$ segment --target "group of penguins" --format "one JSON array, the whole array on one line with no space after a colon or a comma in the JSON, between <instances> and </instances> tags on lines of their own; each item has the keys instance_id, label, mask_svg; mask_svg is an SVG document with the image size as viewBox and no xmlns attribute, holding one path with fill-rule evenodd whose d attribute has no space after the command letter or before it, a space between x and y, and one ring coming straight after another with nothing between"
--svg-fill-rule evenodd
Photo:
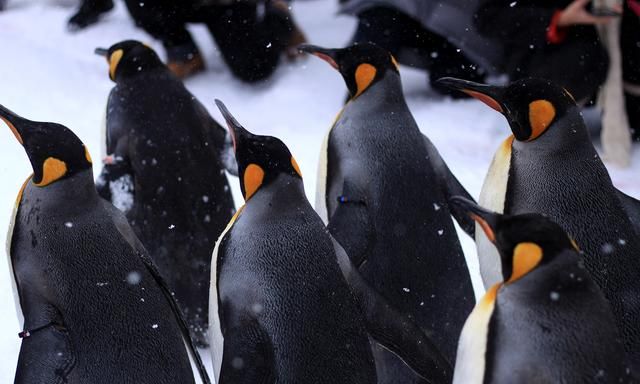
<instances>
[{"instance_id":1,"label":"group of penguins","mask_svg":"<svg viewBox=\"0 0 640 384\"><path fill-rule=\"evenodd\" d=\"M241 125L220 101L216 101L229 129L222 128L146 44L128 40L97 51L109 63L109 77L116 83L107 100L105 167L95 183L88 149L70 129L56 123L31 121L0 105L0 116L24 148L34 170L19 192L8 238L8 251L18 310L23 326L15 383L196 383L192 363L204 383L210 382L196 347L210 347L216 383L233 383L636 383L640 348L640 202L618 191L592 144L574 99L565 89L542 79L524 79L502 86L484 85L448 77L439 82L478 99L506 117L512 133L495 153L477 205L449 169L430 140L421 133L404 100L398 66L392 55L374 44L359 44L335 50L304 44L300 50L325 60L343 76L350 97L325 138L319 164L315 211L304 193L301 170L285 144L276 137L255 135ZM476 241L485 295L476 304L467 266L452 218ZM238 176L245 204L236 211L225 172Z\"/></svg>"}]
</instances>

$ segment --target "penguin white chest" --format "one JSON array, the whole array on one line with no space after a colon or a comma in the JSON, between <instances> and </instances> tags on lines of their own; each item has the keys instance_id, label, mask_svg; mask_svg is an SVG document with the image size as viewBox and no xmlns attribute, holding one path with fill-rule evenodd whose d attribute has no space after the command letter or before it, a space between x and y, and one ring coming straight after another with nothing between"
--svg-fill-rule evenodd
<instances>
[{"instance_id":1,"label":"penguin white chest","mask_svg":"<svg viewBox=\"0 0 640 384\"><path fill-rule=\"evenodd\" d=\"M221 328L221 320L219 310L219 298L217 273L218 259L221 244L224 238L231 228L244 208L244 206L239 208L217 240L212 254L210 282L209 309L209 321L210 347L214 373L216 383L218 383L220 377L222 362L224 347L224 337Z\"/></svg>"},{"instance_id":2,"label":"penguin white chest","mask_svg":"<svg viewBox=\"0 0 640 384\"><path fill-rule=\"evenodd\" d=\"M24 315L21 306L19 292L18 292L16 279L14 272L11 256L11 247L13 239L13 235L15 227L15 223L20 203L21 202L23 193L32 175L30 175L25 181L19 191L10 220L7 236L6 247L6 252L9 270L13 279L11 279L16 312L20 326L24 326Z\"/></svg>"},{"instance_id":3,"label":"penguin white chest","mask_svg":"<svg viewBox=\"0 0 640 384\"><path fill-rule=\"evenodd\" d=\"M479 205L488 209L503 214L505 205L511 161L511 156L512 144L514 139L511 135L502 144L496 153L494 157L482 187L479 199ZM485 289L494 285L502 280L501 264L499 255L495 247L489 240L479 225L476 223L476 243L481 275Z\"/></svg>"},{"instance_id":4,"label":"penguin white chest","mask_svg":"<svg viewBox=\"0 0 640 384\"><path fill-rule=\"evenodd\" d=\"M486 367L486 356L489 332L489 325L494 309L498 291L502 284L498 283L490 288L485 295L478 303L467 319L463 328L458 345L457 356L454 372L453 384L479 384L483 383Z\"/></svg>"}]
</instances>

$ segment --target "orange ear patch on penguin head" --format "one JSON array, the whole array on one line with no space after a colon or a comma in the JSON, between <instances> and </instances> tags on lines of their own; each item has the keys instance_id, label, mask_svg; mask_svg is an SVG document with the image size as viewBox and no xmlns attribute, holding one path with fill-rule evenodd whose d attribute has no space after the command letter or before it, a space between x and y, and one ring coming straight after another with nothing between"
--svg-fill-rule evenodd
<instances>
[{"instance_id":1,"label":"orange ear patch on penguin head","mask_svg":"<svg viewBox=\"0 0 640 384\"><path fill-rule=\"evenodd\" d=\"M44 162L42 166L42 177L40 181L34 184L37 186L42 187L46 186L56 181L65 176L67 172L67 167L66 163L58 159L52 157L48 157Z\"/></svg>"},{"instance_id":2,"label":"orange ear patch on penguin head","mask_svg":"<svg viewBox=\"0 0 640 384\"><path fill-rule=\"evenodd\" d=\"M109 75L111 80L115 80L115 73L118 65L123 56L124 52L122 49L119 49L115 51L109 56L108 62L109 60Z\"/></svg>"},{"instance_id":3,"label":"orange ear patch on penguin head","mask_svg":"<svg viewBox=\"0 0 640 384\"><path fill-rule=\"evenodd\" d=\"M356 69L355 74L355 79L357 87L357 92L354 98L358 96L368 88L371 84L375 78L377 70L372 64L364 63L359 65Z\"/></svg>"},{"instance_id":4,"label":"orange ear patch on penguin head","mask_svg":"<svg viewBox=\"0 0 640 384\"><path fill-rule=\"evenodd\" d=\"M529 122L531 130L531 134L528 141L534 140L544 133L556 116L556 110L552 103L546 100L537 100L529 103Z\"/></svg>"},{"instance_id":5,"label":"orange ear patch on penguin head","mask_svg":"<svg viewBox=\"0 0 640 384\"><path fill-rule=\"evenodd\" d=\"M244 172L243 178L243 182L245 193L245 201L248 201L255 193L259 189L263 182L265 174L264 170L260 166L256 164L252 163L247 166Z\"/></svg>"},{"instance_id":6,"label":"orange ear patch on penguin head","mask_svg":"<svg viewBox=\"0 0 640 384\"><path fill-rule=\"evenodd\" d=\"M529 242L518 243L513 251L512 262L512 272L508 282L509 283L516 281L534 269L540 262L542 260L543 252L542 248L537 244Z\"/></svg>"}]
</instances>

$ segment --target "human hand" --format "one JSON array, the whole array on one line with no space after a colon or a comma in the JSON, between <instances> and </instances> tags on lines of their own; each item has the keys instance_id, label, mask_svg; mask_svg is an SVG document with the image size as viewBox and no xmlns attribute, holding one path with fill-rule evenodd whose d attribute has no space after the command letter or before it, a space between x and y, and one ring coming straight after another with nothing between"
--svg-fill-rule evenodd
<instances>
[{"instance_id":1,"label":"human hand","mask_svg":"<svg viewBox=\"0 0 640 384\"><path fill-rule=\"evenodd\" d=\"M590 2L592 0L575 0L565 8L561 13L557 23L558 27L564 27L581 24L584 25L591 25L606 24L613 20L613 16L595 16L588 11L586 7Z\"/></svg>"}]
</instances>

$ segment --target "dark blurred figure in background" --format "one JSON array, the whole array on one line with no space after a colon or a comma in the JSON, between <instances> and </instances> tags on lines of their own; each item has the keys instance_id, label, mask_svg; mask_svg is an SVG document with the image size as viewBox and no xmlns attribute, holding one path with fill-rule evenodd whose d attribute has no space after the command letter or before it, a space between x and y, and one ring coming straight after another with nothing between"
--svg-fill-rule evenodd
<instances>
[{"instance_id":1,"label":"dark blurred figure in background","mask_svg":"<svg viewBox=\"0 0 640 384\"><path fill-rule=\"evenodd\" d=\"M83 29L97 22L102 14L109 12L113 7L114 5L112 0L81 0L79 8L76 12L68 21L68 28L72 31Z\"/></svg>"},{"instance_id":2,"label":"dark blurred figure in background","mask_svg":"<svg viewBox=\"0 0 640 384\"><path fill-rule=\"evenodd\" d=\"M626 0L624 6L620 34L620 44L622 52L622 65L627 115L634 140L640 141L640 1L636 0Z\"/></svg>"},{"instance_id":3,"label":"dark blurred figure in background","mask_svg":"<svg viewBox=\"0 0 640 384\"><path fill-rule=\"evenodd\" d=\"M137 0L125 0L126 5L137 25L162 42L166 50L168 59L167 64L174 73L182 78L204 70L204 62L199 50L186 28L185 23L202 23L206 24L231 72L238 78L247 82L257 82L270 76L276 69L282 53L289 52L296 52L295 47L305 41L304 36L293 20L286 1L280 0L255 1L245 0L156 0L151 1Z\"/></svg>"},{"instance_id":4,"label":"dark blurred figure in background","mask_svg":"<svg viewBox=\"0 0 640 384\"><path fill-rule=\"evenodd\" d=\"M528 77L536 77L548 79L558 83L570 91L578 102L586 102L596 95L598 89L606 80L608 64L608 57L595 26L609 22L611 17L599 17L590 13L588 9L589 0L484 0L477 13L477 25L480 32L499 41L504 44L505 59L504 68L512 80Z\"/></svg>"},{"instance_id":5,"label":"dark blurred figure in background","mask_svg":"<svg viewBox=\"0 0 640 384\"><path fill-rule=\"evenodd\" d=\"M0 0L0 10L3 10L6 4L6 1L8 0Z\"/></svg>"},{"instance_id":6,"label":"dark blurred figure in background","mask_svg":"<svg viewBox=\"0 0 640 384\"><path fill-rule=\"evenodd\" d=\"M491 41L480 36L473 29L473 13L477 7L478 0L340 0L342 13L356 15L359 23L351 42L372 42L390 51L401 64L428 70L432 89L456 97L461 96L433 83L440 77L453 76L476 81L483 81L487 71L494 67L492 63L499 54L499 48Z\"/></svg>"}]
</instances>

